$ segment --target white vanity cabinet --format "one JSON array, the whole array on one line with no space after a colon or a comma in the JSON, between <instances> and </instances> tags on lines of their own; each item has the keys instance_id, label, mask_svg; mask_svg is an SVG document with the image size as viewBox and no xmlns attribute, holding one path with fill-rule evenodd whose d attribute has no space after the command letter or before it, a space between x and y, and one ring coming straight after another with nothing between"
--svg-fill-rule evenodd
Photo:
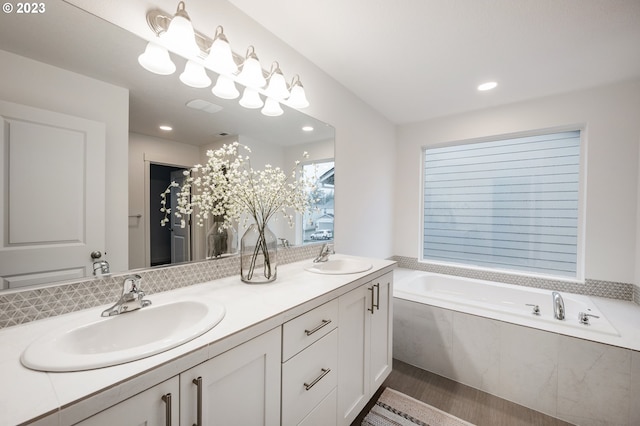
<instances>
[{"instance_id":1,"label":"white vanity cabinet","mask_svg":"<svg viewBox=\"0 0 640 426\"><path fill-rule=\"evenodd\" d=\"M338 359L338 425L349 425L364 407L391 371L392 363L392 306L391 302L393 274L390 272L347 293L339 298Z\"/></svg>"},{"instance_id":2,"label":"white vanity cabinet","mask_svg":"<svg viewBox=\"0 0 640 426\"><path fill-rule=\"evenodd\" d=\"M180 424L189 426L230 425L280 425L281 353L281 328L278 327L217 356L180 374Z\"/></svg>"},{"instance_id":3,"label":"white vanity cabinet","mask_svg":"<svg viewBox=\"0 0 640 426\"><path fill-rule=\"evenodd\" d=\"M179 426L179 380L176 376L101 412L74 425L83 426L125 425L138 425Z\"/></svg>"},{"instance_id":4,"label":"white vanity cabinet","mask_svg":"<svg viewBox=\"0 0 640 426\"><path fill-rule=\"evenodd\" d=\"M282 393L282 424L287 426L292 425L305 425L330 426L336 423L336 397L338 353L338 300L335 299L283 324Z\"/></svg>"}]
</instances>

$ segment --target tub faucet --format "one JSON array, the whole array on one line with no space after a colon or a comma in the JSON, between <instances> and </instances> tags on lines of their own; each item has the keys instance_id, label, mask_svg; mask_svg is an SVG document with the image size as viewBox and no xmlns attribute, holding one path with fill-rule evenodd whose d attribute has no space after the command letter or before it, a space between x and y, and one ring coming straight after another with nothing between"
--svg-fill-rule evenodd
<instances>
[{"instance_id":1,"label":"tub faucet","mask_svg":"<svg viewBox=\"0 0 640 426\"><path fill-rule=\"evenodd\" d=\"M553 306L554 314L554 318L560 320L565 320L565 308L562 296L557 292L553 291L552 294Z\"/></svg>"},{"instance_id":2,"label":"tub faucet","mask_svg":"<svg viewBox=\"0 0 640 426\"><path fill-rule=\"evenodd\" d=\"M325 243L324 243L321 248L320 252L317 257L313 260L314 263L323 262L327 262L330 255L335 253L333 246L333 244Z\"/></svg>"},{"instance_id":3,"label":"tub faucet","mask_svg":"<svg viewBox=\"0 0 640 426\"><path fill-rule=\"evenodd\" d=\"M136 274L125 277L123 284L123 291L119 300L110 308L102 312L101 316L105 317L117 315L127 312L133 311L150 305L153 303L149 300L143 300L145 293L140 288L142 277Z\"/></svg>"}]
</instances>

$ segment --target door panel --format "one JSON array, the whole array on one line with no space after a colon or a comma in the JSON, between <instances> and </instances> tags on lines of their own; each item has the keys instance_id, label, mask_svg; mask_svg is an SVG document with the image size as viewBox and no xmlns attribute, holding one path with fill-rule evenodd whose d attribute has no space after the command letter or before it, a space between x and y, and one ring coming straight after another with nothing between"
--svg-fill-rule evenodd
<instances>
[{"instance_id":1,"label":"door panel","mask_svg":"<svg viewBox=\"0 0 640 426\"><path fill-rule=\"evenodd\" d=\"M0 101L0 161L3 166L0 181L3 196L0 201L0 288L13 288L63 279L78 278L92 273L92 260L89 254L96 249L105 253L105 126L101 123L8 102Z\"/></svg>"}]
</instances>

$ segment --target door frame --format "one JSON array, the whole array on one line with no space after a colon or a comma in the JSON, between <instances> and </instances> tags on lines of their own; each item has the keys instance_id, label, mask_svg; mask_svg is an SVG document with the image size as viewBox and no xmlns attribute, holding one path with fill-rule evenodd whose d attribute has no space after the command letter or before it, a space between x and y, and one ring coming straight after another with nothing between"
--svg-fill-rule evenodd
<instances>
[{"instance_id":1,"label":"door frame","mask_svg":"<svg viewBox=\"0 0 640 426\"><path fill-rule=\"evenodd\" d=\"M151 207L150 174L151 168L151 164L174 167L187 169L191 169L192 165L177 164L165 155L154 153L150 153L144 152L144 210L147 217ZM146 269L151 266L151 244L150 237L151 229L150 218L144 221L144 249L145 253L144 260ZM190 225L190 256L193 261L195 254L194 248L197 237L194 232L194 227Z\"/></svg>"}]
</instances>

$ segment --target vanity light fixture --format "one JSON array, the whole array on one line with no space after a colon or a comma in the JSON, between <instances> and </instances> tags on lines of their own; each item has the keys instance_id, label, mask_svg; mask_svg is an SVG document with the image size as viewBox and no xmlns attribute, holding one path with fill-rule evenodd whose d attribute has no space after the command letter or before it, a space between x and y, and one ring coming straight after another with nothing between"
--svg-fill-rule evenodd
<instances>
[{"instance_id":1,"label":"vanity light fixture","mask_svg":"<svg viewBox=\"0 0 640 426\"><path fill-rule=\"evenodd\" d=\"M250 87L246 87L244 90L243 95L239 102L241 106L246 108L253 109L261 108L264 104L257 90L253 89Z\"/></svg>"},{"instance_id":2,"label":"vanity light fixture","mask_svg":"<svg viewBox=\"0 0 640 426\"><path fill-rule=\"evenodd\" d=\"M237 77L237 82L247 87L258 89L266 85L266 83L260 63L253 46L249 46L246 53L244 62L243 62L241 71Z\"/></svg>"},{"instance_id":3,"label":"vanity light fixture","mask_svg":"<svg viewBox=\"0 0 640 426\"><path fill-rule=\"evenodd\" d=\"M307 132L311 132L315 129L311 126L303 126L302 129L303 131Z\"/></svg>"},{"instance_id":4,"label":"vanity light fixture","mask_svg":"<svg viewBox=\"0 0 640 426\"><path fill-rule=\"evenodd\" d=\"M235 99L239 96L239 92L236 87L233 79L223 74L220 74L217 80L215 85L212 89L212 93L218 97L225 99Z\"/></svg>"},{"instance_id":5,"label":"vanity light fixture","mask_svg":"<svg viewBox=\"0 0 640 426\"><path fill-rule=\"evenodd\" d=\"M175 14L171 19L167 29L160 36L169 49L175 52L188 57L194 57L200 55L200 49L195 40L195 33L191 21L185 9L185 3L180 0Z\"/></svg>"},{"instance_id":6,"label":"vanity light fixture","mask_svg":"<svg viewBox=\"0 0 640 426\"><path fill-rule=\"evenodd\" d=\"M138 57L138 61L141 66L150 72L161 75L169 75L174 73L176 69L176 65L172 62L167 49L153 42L149 42L145 48L145 52Z\"/></svg>"},{"instance_id":7,"label":"vanity light fixture","mask_svg":"<svg viewBox=\"0 0 640 426\"><path fill-rule=\"evenodd\" d=\"M295 75L292 80L290 87L290 96L286 103L290 106L297 109L304 108L308 107L309 105L303 86L298 75Z\"/></svg>"},{"instance_id":8,"label":"vanity light fixture","mask_svg":"<svg viewBox=\"0 0 640 426\"><path fill-rule=\"evenodd\" d=\"M171 131L173 130L171 126L167 125L160 125L159 128L160 130L165 131Z\"/></svg>"},{"instance_id":9,"label":"vanity light fixture","mask_svg":"<svg viewBox=\"0 0 640 426\"><path fill-rule=\"evenodd\" d=\"M264 93L269 97L278 100L283 100L289 97L290 93L287 87L287 83L281 70L278 63L274 61L271 66L271 70L268 77L268 85Z\"/></svg>"},{"instance_id":10,"label":"vanity light fixture","mask_svg":"<svg viewBox=\"0 0 640 426\"><path fill-rule=\"evenodd\" d=\"M217 26L215 36L210 48L204 65L219 74L228 75L232 75L238 72L238 66L234 60L233 55L229 42L224 34L222 26Z\"/></svg>"},{"instance_id":11,"label":"vanity light fixture","mask_svg":"<svg viewBox=\"0 0 640 426\"><path fill-rule=\"evenodd\" d=\"M264 106L261 111L262 115L271 116L273 117L282 115L284 111L282 109L279 102L275 98L268 97L265 102Z\"/></svg>"},{"instance_id":12,"label":"vanity light fixture","mask_svg":"<svg viewBox=\"0 0 640 426\"><path fill-rule=\"evenodd\" d=\"M492 82L487 82L479 85L477 88L478 91L486 91L494 89L498 85L497 82L491 81Z\"/></svg>"},{"instance_id":13,"label":"vanity light fixture","mask_svg":"<svg viewBox=\"0 0 640 426\"><path fill-rule=\"evenodd\" d=\"M144 53L139 56L138 60L141 66L151 72L162 75L174 74L176 67L170 56L170 52L176 53L187 59L186 67L179 77L182 82L190 87L201 88L210 87L211 81L206 70L211 70L219 75L212 90L213 95L226 99L234 99L240 96L235 84L239 83L245 87L243 95L239 102L243 107L255 109L265 107L261 110L264 115L275 116L283 114L280 102L297 109L306 108L309 104L298 74L293 78L292 83L288 85L277 61L274 61L269 72L265 72L260 65L254 46L249 46L244 57L233 52L221 26L217 26L213 40L193 28L190 18L186 11L185 2L180 0L175 14L172 16L158 9L149 11L146 16L148 25L158 38L148 43ZM266 102L263 101L261 95L266 96Z\"/></svg>"},{"instance_id":14,"label":"vanity light fixture","mask_svg":"<svg viewBox=\"0 0 640 426\"><path fill-rule=\"evenodd\" d=\"M200 64L192 60L188 60L185 66L185 70L181 74L179 78L185 85L196 88L205 88L210 86L212 82L206 73L205 68Z\"/></svg>"}]
</instances>

